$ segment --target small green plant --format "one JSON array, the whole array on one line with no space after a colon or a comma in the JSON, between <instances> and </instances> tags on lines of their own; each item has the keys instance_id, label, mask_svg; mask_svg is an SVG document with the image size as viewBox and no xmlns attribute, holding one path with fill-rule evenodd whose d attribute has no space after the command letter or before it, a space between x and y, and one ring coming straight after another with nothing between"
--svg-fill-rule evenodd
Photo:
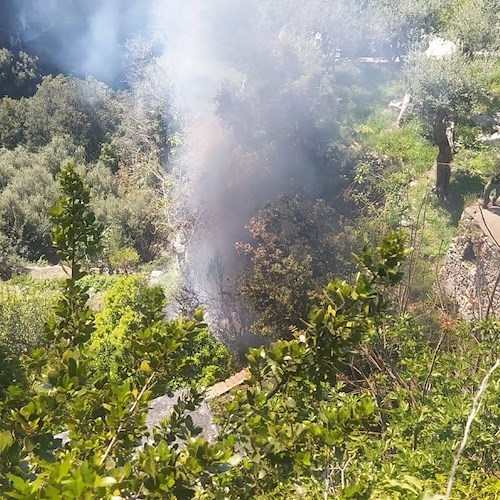
<instances>
[{"instance_id":1,"label":"small green plant","mask_svg":"<svg viewBox=\"0 0 500 500\"><path fill-rule=\"evenodd\" d=\"M138 253L134 249L130 247L125 247L117 250L110 254L108 260L112 267L118 270L123 271L129 272L135 270L140 262L140 258Z\"/></svg>"}]
</instances>

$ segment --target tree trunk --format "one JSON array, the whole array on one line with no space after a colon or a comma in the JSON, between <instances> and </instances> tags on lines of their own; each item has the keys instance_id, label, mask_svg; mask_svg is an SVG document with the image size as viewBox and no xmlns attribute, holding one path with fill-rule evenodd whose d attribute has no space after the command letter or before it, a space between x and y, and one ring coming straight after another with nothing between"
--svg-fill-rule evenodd
<instances>
[{"instance_id":1,"label":"tree trunk","mask_svg":"<svg viewBox=\"0 0 500 500\"><path fill-rule=\"evenodd\" d=\"M436 172L437 170L435 190L439 196L447 196L449 188L452 154L453 138L452 125L449 121L446 112L439 110L434 123L434 135L435 143L439 149L436 161Z\"/></svg>"}]
</instances>

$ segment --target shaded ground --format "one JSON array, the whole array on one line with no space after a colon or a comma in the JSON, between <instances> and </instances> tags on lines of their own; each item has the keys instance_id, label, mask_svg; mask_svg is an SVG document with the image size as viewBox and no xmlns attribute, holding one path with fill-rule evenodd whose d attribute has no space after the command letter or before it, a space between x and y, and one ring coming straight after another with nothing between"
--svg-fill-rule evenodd
<instances>
[{"instance_id":1,"label":"shaded ground","mask_svg":"<svg viewBox=\"0 0 500 500\"><path fill-rule=\"evenodd\" d=\"M448 198L442 202L443 207L449 212L452 226L456 226L461 218L464 207L471 198L477 198L482 192L484 188L484 181L480 174L471 170L461 169L457 169L452 174L452 179L450 183Z\"/></svg>"}]
</instances>

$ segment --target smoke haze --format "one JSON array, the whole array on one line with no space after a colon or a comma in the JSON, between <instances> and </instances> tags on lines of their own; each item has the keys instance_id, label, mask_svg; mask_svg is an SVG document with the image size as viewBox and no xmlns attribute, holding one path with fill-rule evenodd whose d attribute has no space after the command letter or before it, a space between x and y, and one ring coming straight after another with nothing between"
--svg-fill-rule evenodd
<instances>
[{"instance_id":1,"label":"smoke haze","mask_svg":"<svg viewBox=\"0 0 500 500\"><path fill-rule=\"evenodd\" d=\"M317 196L329 188L317 174L319 166L324 169L324 154L329 142L338 137L337 115L340 102L332 90L338 40L343 39L348 50L360 44L352 9L356 2L339 2L284 0L275 1L243 0L124 0L81 1L75 0L26 0L17 4L16 17L9 24L10 34L47 52L55 66L78 75L90 74L109 83L120 84L127 67L125 44L127 39L139 36L161 41L162 50L156 62L162 76L151 83L151 93L170 93L169 103L182 118L181 145L166 167L178 180L173 197L173 210L187 244L191 264L202 289L208 266L215 256L221 255L227 274L238 273L234 242L247 238L245 226L256 210L282 193L304 192ZM165 109L166 119L174 113Z\"/></svg>"},{"instance_id":2,"label":"smoke haze","mask_svg":"<svg viewBox=\"0 0 500 500\"><path fill-rule=\"evenodd\" d=\"M120 85L125 71L124 61L126 40L138 32L147 32L151 9L151 0L98 0L94 1L82 0L1 0L0 6L0 38L3 44L19 50L25 50L40 57L45 63L50 71L70 73L80 76L90 75L111 85Z\"/></svg>"}]
</instances>

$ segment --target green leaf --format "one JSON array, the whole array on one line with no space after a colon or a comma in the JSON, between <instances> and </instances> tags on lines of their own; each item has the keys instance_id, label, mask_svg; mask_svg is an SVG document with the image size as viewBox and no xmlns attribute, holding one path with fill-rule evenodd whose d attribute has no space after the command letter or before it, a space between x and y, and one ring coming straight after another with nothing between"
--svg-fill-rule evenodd
<instances>
[{"instance_id":1,"label":"green leaf","mask_svg":"<svg viewBox=\"0 0 500 500\"><path fill-rule=\"evenodd\" d=\"M14 441L14 440L10 431L7 430L5 431L0 432L0 453L2 452L11 445Z\"/></svg>"},{"instance_id":2,"label":"green leaf","mask_svg":"<svg viewBox=\"0 0 500 500\"><path fill-rule=\"evenodd\" d=\"M105 477L102 477L98 479L95 483L96 488L97 487L109 487L115 484L116 484L117 480L115 478L108 476Z\"/></svg>"},{"instance_id":3,"label":"green leaf","mask_svg":"<svg viewBox=\"0 0 500 500\"><path fill-rule=\"evenodd\" d=\"M311 455L310 451L305 451L307 452L302 453L300 458L303 465L310 466L311 464Z\"/></svg>"},{"instance_id":4,"label":"green leaf","mask_svg":"<svg viewBox=\"0 0 500 500\"><path fill-rule=\"evenodd\" d=\"M11 473L6 474L8 478L12 483L14 488L19 491L24 492L25 492L27 488L27 484L26 483L22 478Z\"/></svg>"}]
</instances>

